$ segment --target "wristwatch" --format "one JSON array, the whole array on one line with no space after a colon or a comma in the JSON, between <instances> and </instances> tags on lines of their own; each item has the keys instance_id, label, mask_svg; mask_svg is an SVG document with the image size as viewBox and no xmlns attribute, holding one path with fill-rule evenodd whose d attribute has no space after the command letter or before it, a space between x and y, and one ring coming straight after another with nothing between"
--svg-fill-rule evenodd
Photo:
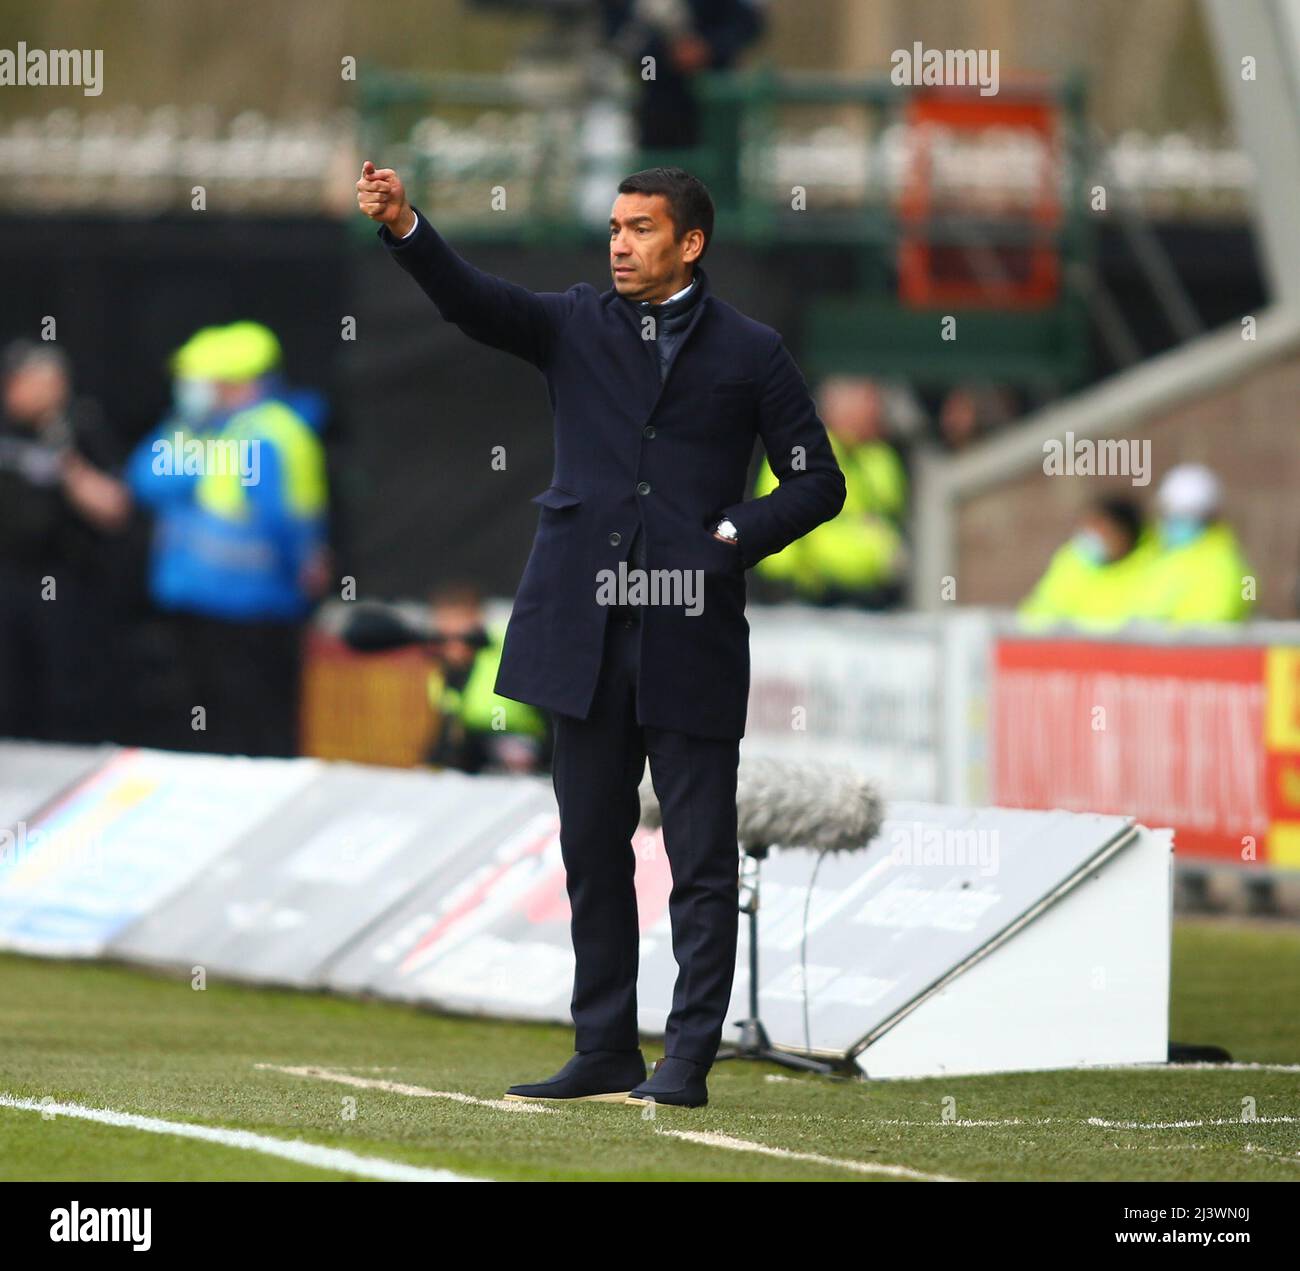
<instances>
[{"instance_id":1,"label":"wristwatch","mask_svg":"<svg viewBox=\"0 0 1300 1271\"><path fill-rule=\"evenodd\" d=\"M714 532L716 536L719 536L733 543L738 543L738 532L733 522L728 519L724 518L716 526Z\"/></svg>"}]
</instances>

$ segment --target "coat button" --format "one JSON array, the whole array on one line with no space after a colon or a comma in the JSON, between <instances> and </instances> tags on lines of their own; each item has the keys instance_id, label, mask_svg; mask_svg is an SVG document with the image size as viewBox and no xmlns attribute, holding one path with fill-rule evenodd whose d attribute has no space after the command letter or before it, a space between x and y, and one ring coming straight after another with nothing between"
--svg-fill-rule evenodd
<instances>
[{"instance_id":1,"label":"coat button","mask_svg":"<svg viewBox=\"0 0 1300 1271\"><path fill-rule=\"evenodd\" d=\"M652 489L648 482L643 481L637 484L637 492L642 495L648 495Z\"/></svg>"},{"instance_id":2,"label":"coat button","mask_svg":"<svg viewBox=\"0 0 1300 1271\"><path fill-rule=\"evenodd\" d=\"M621 541L621 534L616 531L609 534L608 539L610 545L617 546Z\"/></svg>"},{"instance_id":3,"label":"coat button","mask_svg":"<svg viewBox=\"0 0 1300 1271\"><path fill-rule=\"evenodd\" d=\"M656 436L656 431L653 425L647 424L643 429L643 436L648 439L652 439Z\"/></svg>"}]
</instances>

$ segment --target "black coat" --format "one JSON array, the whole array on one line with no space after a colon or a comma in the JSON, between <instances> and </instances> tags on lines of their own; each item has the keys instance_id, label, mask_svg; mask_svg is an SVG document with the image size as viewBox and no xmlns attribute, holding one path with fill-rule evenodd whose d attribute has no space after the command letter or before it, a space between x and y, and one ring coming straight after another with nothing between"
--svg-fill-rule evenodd
<instances>
[{"instance_id":1,"label":"black coat","mask_svg":"<svg viewBox=\"0 0 1300 1271\"><path fill-rule=\"evenodd\" d=\"M748 318L710 293L707 275L696 267L703 291L662 383L655 344L643 337L638 315L612 288L602 293L582 282L563 292L534 292L475 268L456 254L422 214L418 229L400 244L383 226L378 236L446 318L478 341L525 358L546 377L554 417L555 461L552 485L532 499L540 508L535 541L516 595L495 687L502 696L586 719L597 683L608 607L597 598L601 570L618 571L640 522L647 570L701 571L703 611L690 614L691 603L648 605L642 617L638 718L642 724L706 737L739 739L744 733L750 683L744 570L838 514L846 485L804 380L776 330ZM756 436L761 437L780 486L762 498L744 501ZM712 527L724 515L738 527L739 548L713 538Z\"/></svg>"}]
</instances>

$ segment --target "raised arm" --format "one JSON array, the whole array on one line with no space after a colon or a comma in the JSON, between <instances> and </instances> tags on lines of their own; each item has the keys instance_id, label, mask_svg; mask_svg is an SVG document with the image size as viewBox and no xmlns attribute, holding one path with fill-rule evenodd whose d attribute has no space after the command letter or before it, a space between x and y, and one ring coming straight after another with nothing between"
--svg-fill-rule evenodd
<instances>
[{"instance_id":1,"label":"raised arm","mask_svg":"<svg viewBox=\"0 0 1300 1271\"><path fill-rule=\"evenodd\" d=\"M533 291L476 268L454 252L429 221L408 202L402 182L393 169L377 169L367 160L357 184L359 208L380 226L377 234L400 266L414 278L444 317L477 341L519 356L540 368L546 367L556 334L568 318L576 298L576 287L562 293Z\"/></svg>"},{"instance_id":2,"label":"raised arm","mask_svg":"<svg viewBox=\"0 0 1300 1271\"><path fill-rule=\"evenodd\" d=\"M759 403L759 428L769 464L779 480L777 487L763 496L733 505L721 514L736 525L740 550L746 568L782 549L839 513L846 499L846 483L803 376L779 336L771 349Z\"/></svg>"}]
</instances>

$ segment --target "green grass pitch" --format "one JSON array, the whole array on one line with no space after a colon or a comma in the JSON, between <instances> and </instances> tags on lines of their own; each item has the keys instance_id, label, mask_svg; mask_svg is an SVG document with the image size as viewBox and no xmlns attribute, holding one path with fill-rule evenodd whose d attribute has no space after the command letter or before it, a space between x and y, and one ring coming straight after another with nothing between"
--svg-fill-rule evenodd
<instances>
[{"instance_id":1,"label":"green grass pitch","mask_svg":"<svg viewBox=\"0 0 1300 1271\"><path fill-rule=\"evenodd\" d=\"M609 1104L551 1105L547 1114L491 1105L511 1083L547 1077L572 1053L572 1029L440 1015L408 1006L213 982L199 992L184 978L116 965L57 961L0 955L0 1093L19 1100L57 1101L343 1149L370 1158L500 1180L884 1180L939 1176L963 1180L1300 1180L1300 1070L1097 1070L859 1083L788 1073L773 1066L728 1061L711 1071L707 1109L645 1109ZM1238 1062L1294 1066L1300 1057L1300 929L1282 924L1189 918L1175 926L1171 1035L1178 1040L1224 1045ZM356 1175L226 1145L0 1106L0 1180L202 1180L345 1179ZM305 1065L400 1091L282 1072ZM646 1040L647 1060L662 1053Z\"/></svg>"}]
</instances>

